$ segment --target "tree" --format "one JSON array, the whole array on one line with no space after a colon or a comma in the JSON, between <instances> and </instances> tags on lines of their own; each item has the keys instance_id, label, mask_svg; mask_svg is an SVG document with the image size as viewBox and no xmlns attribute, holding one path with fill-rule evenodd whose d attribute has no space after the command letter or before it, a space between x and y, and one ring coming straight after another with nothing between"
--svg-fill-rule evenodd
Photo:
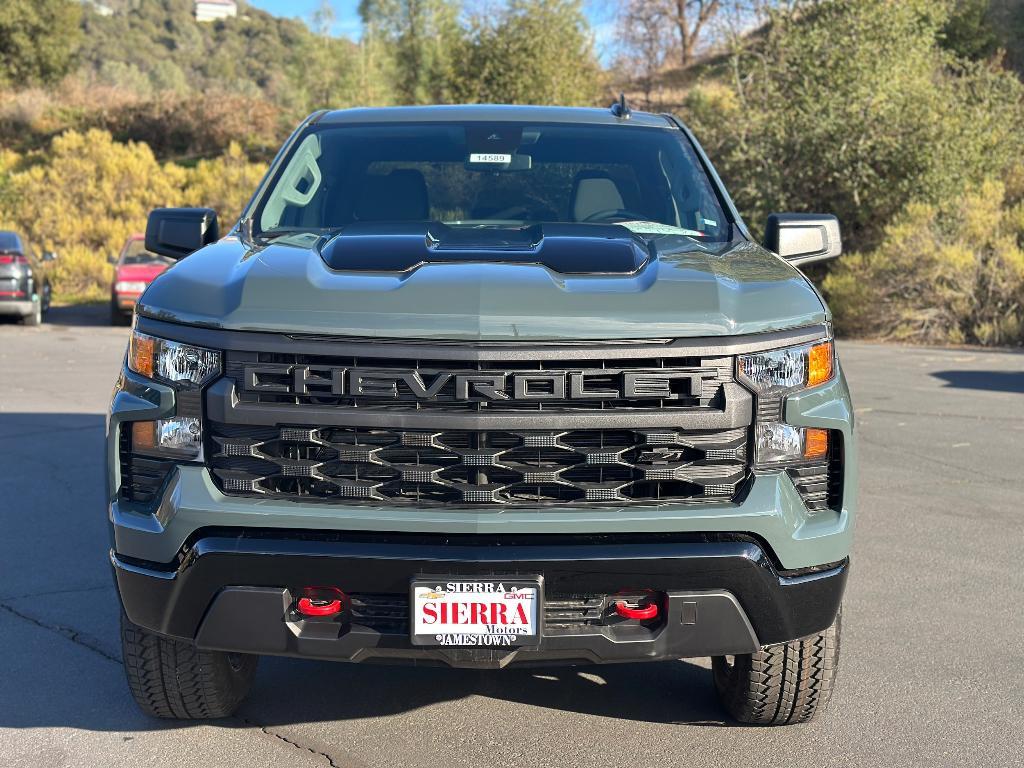
<instances>
[{"instance_id":1,"label":"tree","mask_svg":"<svg viewBox=\"0 0 1024 768\"><path fill-rule=\"evenodd\" d=\"M0 84L8 83L20 86L56 82L71 70L80 35L79 27L81 6L77 0L4 0L0 7Z\"/></svg>"},{"instance_id":2,"label":"tree","mask_svg":"<svg viewBox=\"0 0 1024 768\"><path fill-rule=\"evenodd\" d=\"M615 65L616 70L625 76L629 82L639 88L642 94L639 107L653 111L661 109L663 101L660 93L664 84L663 72L669 59L673 54L674 42L673 26L670 22L667 3L661 1L641 0L629 0L623 4L619 22L620 53Z\"/></svg>"},{"instance_id":3,"label":"tree","mask_svg":"<svg viewBox=\"0 0 1024 768\"><path fill-rule=\"evenodd\" d=\"M595 55L592 37L579 0L512 0L505 9L496 13L478 13L471 16L469 32L459 51L453 92L458 101L476 103L593 105L601 92L602 72Z\"/></svg>"},{"instance_id":4,"label":"tree","mask_svg":"<svg viewBox=\"0 0 1024 768\"><path fill-rule=\"evenodd\" d=\"M372 46L384 42L389 53L388 61L397 101L403 104L445 103L450 100L453 66L452 55L459 43L461 32L458 22L460 7L456 0L361 0L359 8L367 44Z\"/></svg>"},{"instance_id":5,"label":"tree","mask_svg":"<svg viewBox=\"0 0 1024 768\"><path fill-rule=\"evenodd\" d=\"M702 34L709 22L721 8L721 0L671 0L669 7L670 17L676 29L679 43L679 57L680 65L685 68L693 61L694 55Z\"/></svg>"},{"instance_id":6,"label":"tree","mask_svg":"<svg viewBox=\"0 0 1024 768\"><path fill-rule=\"evenodd\" d=\"M687 97L687 119L710 151L738 204L756 228L771 211L822 210L838 214L852 245L865 251L876 245L885 226L909 201L936 202L954 198L970 185L1001 176L1022 153L1024 106L1021 81L988 62L966 63L938 46L949 7L931 0L831 0L793 16L777 14L758 40L730 60L727 99L717 93L722 84L696 89Z\"/></svg>"},{"instance_id":7,"label":"tree","mask_svg":"<svg viewBox=\"0 0 1024 768\"><path fill-rule=\"evenodd\" d=\"M957 0L942 31L943 45L961 57L975 60L988 58L995 54L1002 42L993 24L992 5L991 0Z\"/></svg>"},{"instance_id":8,"label":"tree","mask_svg":"<svg viewBox=\"0 0 1024 768\"><path fill-rule=\"evenodd\" d=\"M739 48L758 35L753 34L768 21L771 14L781 11L791 14L797 7L814 1L808 0L622 0L617 20L618 34L617 56L614 65L615 75L621 79L623 91L639 90L641 95L636 99L644 108L655 110L677 107L679 102L666 102L667 93L677 97L693 78L688 73L706 52Z\"/></svg>"}]
</instances>

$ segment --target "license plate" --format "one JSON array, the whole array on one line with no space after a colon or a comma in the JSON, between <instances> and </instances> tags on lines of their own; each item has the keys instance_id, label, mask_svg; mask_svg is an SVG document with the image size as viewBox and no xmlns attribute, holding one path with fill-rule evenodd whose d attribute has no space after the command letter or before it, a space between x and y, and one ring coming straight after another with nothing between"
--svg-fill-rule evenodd
<instances>
[{"instance_id":1,"label":"license plate","mask_svg":"<svg viewBox=\"0 0 1024 768\"><path fill-rule=\"evenodd\" d=\"M439 577L413 580L411 588L411 642L416 645L476 647L510 647L537 644L539 639L538 620L541 591L539 580L503 579L468 580Z\"/></svg>"}]
</instances>

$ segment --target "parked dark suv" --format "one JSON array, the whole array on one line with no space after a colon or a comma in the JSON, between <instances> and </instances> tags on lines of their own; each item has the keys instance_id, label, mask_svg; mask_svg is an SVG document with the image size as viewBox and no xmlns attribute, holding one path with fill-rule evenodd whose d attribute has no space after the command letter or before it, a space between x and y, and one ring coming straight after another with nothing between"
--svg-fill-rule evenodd
<instances>
[{"instance_id":1,"label":"parked dark suv","mask_svg":"<svg viewBox=\"0 0 1024 768\"><path fill-rule=\"evenodd\" d=\"M25 325L39 325L51 306L51 288L44 262L52 260L55 256L47 252L40 260L20 235L10 231L0 231L0 315L19 317Z\"/></svg>"}]
</instances>

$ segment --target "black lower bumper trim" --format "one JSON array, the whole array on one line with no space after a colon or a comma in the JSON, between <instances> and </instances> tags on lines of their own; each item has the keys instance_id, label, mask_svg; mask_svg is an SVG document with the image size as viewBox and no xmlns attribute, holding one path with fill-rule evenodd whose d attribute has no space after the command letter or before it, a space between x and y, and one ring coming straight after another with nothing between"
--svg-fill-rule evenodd
<instances>
[{"instance_id":1,"label":"black lower bumper trim","mask_svg":"<svg viewBox=\"0 0 1024 768\"><path fill-rule=\"evenodd\" d=\"M404 661L462 666L630 661L739 653L813 634L831 625L838 611L848 572L847 560L826 570L791 577L779 573L760 544L746 540L692 541L665 536L631 540L612 537L546 537L535 543L521 539L504 546L466 536L453 543L428 542L398 535L373 537L335 533L323 540L304 532L293 537L282 531L277 538L212 536L196 539L180 568L162 571L112 555L119 592L130 621L160 634L195 641L201 648L358 661ZM288 620L294 589L306 585L336 585L351 593L407 595L411 579L427 574L459 576L543 576L546 596L593 594L609 595L628 590L654 590L667 595L665 617L654 626L590 626L542 634L540 645L530 649L428 648L413 646L403 631L379 631L354 621L343 625Z\"/></svg>"}]
</instances>

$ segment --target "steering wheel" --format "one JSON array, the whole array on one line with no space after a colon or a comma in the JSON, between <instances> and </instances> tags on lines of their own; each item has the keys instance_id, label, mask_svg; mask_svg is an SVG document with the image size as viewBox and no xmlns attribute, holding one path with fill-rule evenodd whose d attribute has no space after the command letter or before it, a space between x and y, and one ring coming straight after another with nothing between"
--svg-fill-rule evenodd
<instances>
[{"instance_id":1,"label":"steering wheel","mask_svg":"<svg viewBox=\"0 0 1024 768\"><path fill-rule=\"evenodd\" d=\"M594 212L582 219L583 223L617 219L624 221L639 220L646 220L648 216L626 209L605 209Z\"/></svg>"}]
</instances>

